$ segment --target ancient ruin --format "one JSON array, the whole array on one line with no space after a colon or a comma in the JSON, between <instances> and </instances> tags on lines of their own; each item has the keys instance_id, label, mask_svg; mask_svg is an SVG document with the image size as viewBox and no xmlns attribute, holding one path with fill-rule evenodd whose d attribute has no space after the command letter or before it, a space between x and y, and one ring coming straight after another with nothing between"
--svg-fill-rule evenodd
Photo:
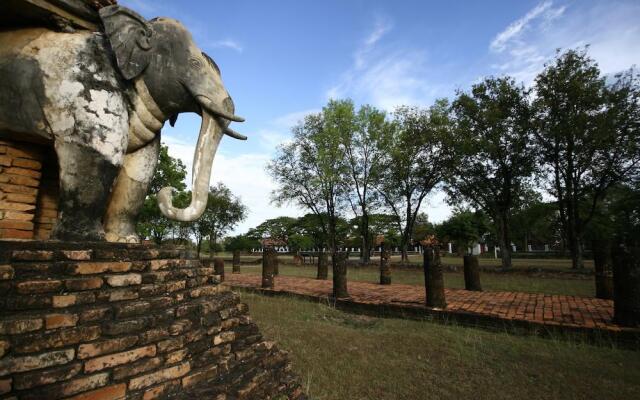
<instances>
[{"instance_id":1,"label":"ancient ruin","mask_svg":"<svg viewBox=\"0 0 640 400\"><path fill-rule=\"evenodd\" d=\"M286 353L262 337L237 295L221 282L221 274L188 250L141 244L133 228L155 170L160 143L159 133L165 121L175 122L178 113L192 111L203 116L194 162L192 202L185 210L173 207L170 188L164 188L158 195L160 210L169 218L184 221L197 219L205 208L213 158L223 134L246 139L228 127L230 121L242 121L220 79L220 71L212 59L196 47L187 29L175 19L157 18L150 21L110 0L11 0L0 6L0 206L0 399L131 399L190 398L235 399L304 398Z\"/></svg>"}]
</instances>

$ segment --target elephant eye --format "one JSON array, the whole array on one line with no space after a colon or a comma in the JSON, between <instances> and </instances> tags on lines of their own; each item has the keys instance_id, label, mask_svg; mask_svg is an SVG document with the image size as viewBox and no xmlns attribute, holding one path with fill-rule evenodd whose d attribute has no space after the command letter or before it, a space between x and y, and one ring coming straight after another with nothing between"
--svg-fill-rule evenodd
<instances>
[{"instance_id":1,"label":"elephant eye","mask_svg":"<svg viewBox=\"0 0 640 400\"><path fill-rule=\"evenodd\" d=\"M189 61L190 66L195 69L198 70L202 68L202 63L199 59L193 58L192 57Z\"/></svg>"}]
</instances>

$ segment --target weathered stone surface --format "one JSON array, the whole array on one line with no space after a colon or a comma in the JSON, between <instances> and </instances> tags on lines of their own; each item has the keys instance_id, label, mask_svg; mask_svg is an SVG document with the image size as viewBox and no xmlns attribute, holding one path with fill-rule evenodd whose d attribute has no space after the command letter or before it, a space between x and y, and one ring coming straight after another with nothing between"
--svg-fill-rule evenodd
<instances>
[{"instance_id":1,"label":"weathered stone surface","mask_svg":"<svg viewBox=\"0 0 640 400\"><path fill-rule=\"evenodd\" d=\"M0 251L11 259L14 251L28 251L31 258L43 251L52 252L51 260L22 260L6 265L13 270L2 283L10 291L3 299L0 285L0 298L7 307L0 315L0 380L8 395L29 399L55 398L98 399L119 398L135 400L173 396L180 399L201 398L217 398L222 387L235 397L240 392L247 398L272 398L278 393L294 394L295 387L284 357L277 349L257 345L263 339L247 314L247 308L227 286L217 284L209 270L196 261L163 259L161 270L149 272L152 260L140 261L129 257L148 257L149 252L128 246L119 251L98 247L92 248L90 260L69 260L69 258L88 258L88 251L80 245L66 248L62 243L49 243L32 248L25 243L8 253ZM86 263L104 265L132 266L129 271L113 272L106 266L101 273L79 274L77 266ZM212 381L217 382L215 395L195 396ZM93 267L80 272L96 272Z\"/></svg>"},{"instance_id":2,"label":"weathered stone surface","mask_svg":"<svg viewBox=\"0 0 640 400\"><path fill-rule=\"evenodd\" d=\"M100 277L92 277L90 278L81 278L71 279L65 280L65 286L67 290L75 291L79 291L97 289L103 286L103 279Z\"/></svg>"},{"instance_id":3,"label":"weathered stone surface","mask_svg":"<svg viewBox=\"0 0 640 400\"><path fill-rule=\"evenodd\" d=\"M105 279L108 285L114 287L121 287L134 285L138 285L142 283L142 276L139 274L123 274L121 275L106 275Z\"/></svg>"},{"instance_id":4,"label":"weathered stone surface","mask_svg":"<svg viewBox=\"0 0 640 400\"><path fill-rule=\"evenodd\" d=\"M91 359L85 362L85 372L89 373L124 364L131 363L145 357L153 357L156 353L156 345L152 345L129 350L124 352L117 353Z\"/></svg>"},{"instance_id":5,"label":"weathered stone surface","mask_svg":"<svg viewBox=\"0 0 640 400\"><path fill-rule=\"evenodd\" d=\"M98 356L103 354L115 352L123 350L133 346L138 342L137 336L128 336L126 337L118 338L86 344L81 344L78 349L78 359L84 359Z\"/></svg>"},{"instance_id":6,"label":"weathered stone surface","mask_svg":"<svg viewBox=\"0 0 640 400\"><path fill-rule=\"evenodd\" d=\"M101 330L99 326L76 327L75 328L55 330L50 333L40 334L32 334L26 335L16 340L13 347L16 352L23 353L37 352L49 349L70 346L78 343L91 341L96 339L100 336Z\"/></svg>"},{"instance_id":7,"label":"weathered stone surface","mask_svg":"<svg viewBox=\"0 0 640 400\"><path fill-rule=\"evenodd\" d=\"M6 320L0 321L0 334L19 334L33 331L41 329L43 326L43 320L40 318L31 318L29 319L18 319Z\"/></svg>"},{"instance_id":8,"label":"weathered stone surface","mask_svg":"<svg viewBox=\"0 0 640 400\"><path fill-rule=\"evenodd\" d=\"M21 282L16 285L16 289L18 293L23 294L35 294L40 293L55 292L59 290L62 286L62 282L59 280L42 280L38 281L33 281Z\"/></svg>"},{"instance_id":9,"label":"weathered stone surface","mask_svg":"<svg viewBox=\"0 0 640 400\"><path fill-rule=\"evenodd\" d=\"M145 359L135 362L129 364L125 366L118 367L113 370L113 375L114 379L119 380L132 376L141 374L145 372L157 369L163 365L164 365L162 358L158 357L154 357L156 358Z\"/></svg>"},{"instance_id":10,"label":"weathered stone surface","mask_svg":"<svg viewBox=\"0 0 640 400\"><path fill-rule=\"evenodd\" d=\"M75 353L73 349L54 351L31 356L32 355L17 357L7 357L1 360L0 361L0 376L4 376L9 374L22 372L45 368L52 366L65 364L73 360Z\"/></svg>"},{"instance_id":11,"label":"weathered stone surface","mask_svg":"<svg viewBox=\"0 0 640 400\"><path fill-rule=\"evenodd\" d=\"M19 390L28 389L70 379L76 376L82 369L82 365L79 363L72 364L54 368L43 371L35 371L19 375L16 375L15 380L14 387Z\"/></svg>"},{"instance_id":12,"label":"weathered stone surface","mask_svg":"<svg viewBox=\"0 0 640 400\"><path fill-rule=\"evenodd\" d=\"M54 329L64 327L72 327L76 325L78 321L79 317L74 314L50 314L45 317L45 325L46 329Z\"/></svg>"},{"instance_id":13,"label":"weathered stone surface","mask_svg":"<svg viewBox=\"0 0 640 400\"><path fill-rule=\"evenodd\" d=\"M119 400L125 398L126 392L126 384L117 384L83 393L73 397L67 399L69 400Z\"/></svg>"},{"instance_id":14,"label":"weathered stone surface","mask_svg":"<svg viewBox=\"0 0 640 400\"><path fill-rule=\"evenodd\" d=\"M129 389L135 390L145 388L156 384L162 382L181 377L187 374L190 370L190 366L188 362L182 364L161 370L156 372L131 379L129 385Z\"/></svg>"},{"instance_id":15,"label":"weathered stone surface","mask_svg":"<svg viewBox=\"0 0 640 400\"><path fill-rule=\"evenodd\" d=\"M0 280L9 280L14 278L15 272L13 268L9 265L0 265Z\"/></svg>"},{"instance_id":16,"label":"weathered stone surface","mask_svg":"<svg viewBox=\"0 0 640 400\"><path fill-rule=\"evenodd\" d=\"M77 378L66 382L60 383L40 389L27 392L21 395L21 399L32 400L40 400L44 398L59 398L69 396L104 386L108 383L109 375L108 373L100 373L89 376Z\"/></svg>"}]
</instances>

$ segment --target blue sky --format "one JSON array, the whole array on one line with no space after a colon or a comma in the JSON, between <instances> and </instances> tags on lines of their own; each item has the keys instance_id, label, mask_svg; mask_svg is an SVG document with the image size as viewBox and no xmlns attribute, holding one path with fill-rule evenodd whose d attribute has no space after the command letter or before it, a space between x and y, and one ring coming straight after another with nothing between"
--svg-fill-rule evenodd
<instances>
[{"instance_id":1,"label":"blue sky","mask_svg":"<svg viewBox=\"0 0 640 400\"><path fill-rule=\"evenodd\" d=\"M241 233L267 219L282 215L299 215L303 212L294 206L278 208L268 202L274 185L263 169L279 145L290 137L290 128L307 113L317 111L331 98L351 98L358 104L371 104L389 111L400 104L429 105L438 97L452 97L457 89L465 90L485 76L509 74L528 85L546 62L553 58L556 49L590 45L589 53L599 64L604 73L611 74L640 63L640 1L605 0L479 1L382 1L350 0L246 1L216 2L205 0L119 0L120 4L131 7L147 18L166 16L178 19L191 31L199 47L213 57L221 69L223 80L236 105L236 112L246 118L246 122L232 126L250 138L245 142L224 138L214 162L212 183L222 181L249 206L249 218L234 230ZM200 121L196 115L182 115L173 129L167 123L161 134L171 154L182 159L190 169ZM423 208L433 222L446 218L450 212L441 193L435 192Z\"/></svg>"}]
</instances>

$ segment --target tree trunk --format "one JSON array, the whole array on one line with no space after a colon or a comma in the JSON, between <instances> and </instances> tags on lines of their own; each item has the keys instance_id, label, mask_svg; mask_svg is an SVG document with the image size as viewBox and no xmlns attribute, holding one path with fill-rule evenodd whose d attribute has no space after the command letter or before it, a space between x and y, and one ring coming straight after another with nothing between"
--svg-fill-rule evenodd
<instances>
[{"instance_id":1,"label":"tree trunk","mask_svg":"<svg viewBox=\"0 0 640 400\"><path fill-rule=\"evenodd\" d=\"M274 274L275 262L277 262L275 249L269 247L263 248L262 261L262 288L274 289Z\"/></svg>"},{"instance_id":2,"label":"tree trunk","mask_svg":"<svg viewBox=\"0 0 640 400\"><path fill-rule=\"evenodd\" d=\"M613 300L613 282L611 262L611 244L609 240L597 240L593 242L593 252L595 275L596 298Z\"/></svg>"},{"instance_id":3,"label":"tree trunk","mask_svg":"<svg viewBox=\"0 0 640 400\"><path fill-rule=\"evenodd\" d=\"M614 322L625 326L636 327L640 326L640 247L635 246L630 247L620 245L612 252L614 288Z\"/></svg>"},{"instance_id":4,"label":"tree trunk","mask_svg":"<svg viewBox=\"0 0 640 400\"><path fill-rule=\"evenodd\" d=\"M478 256L468 254L463 257L465 288L465 289L472 291L482 291L480 280L479 261Z\"/></svg>"},{"instance_id":5,"label":"tree trunk","mask_svg":"<svg viewBox=\"0 0 640 400\"><path fill-rule=\"evenodd\" d=\"M404 241L401 246L401 264L405 265L408 261L408 250L407 252L408 245L407 241Z\"/></svg>"},{"instance_id":6,"label":"tree trunk","mask_svg":"<svg viewBox=\"0 0 640 400\"><path fill-rule=\"evenodd\" d=\"M438 308L446 308L446 301L445 299L443 274L438 245L431 247L425 247L423 257L423 266L425 279L426 301L427 307Z\"/></svg>"},{"instance_id":7,"label":"tree trunk","mask_svg":"<svg viewBox=\"0 0 640 400\"><path fill-rule=\"evenodd\" d=\"M233 253L232 272L232 273L237 274L241 273L240 272L240 250L234 250Z\"/></svg>"},{"instance_id":8,"label":"tree trunk","mask_svg":"<svg viewBox=\"0 0 640 400\"><path fill-rule=\"evenodd\" d=\"M390 256L390 254L383 242L381 246L380 261L380 285L387 285L391 284Z\"/></svg>"},{"instance_id":9,"label":"tree trunk","mask_svg":"<svg viewBox=\"0 0 640 400\"><path fill-rule=\"evenodd\" d=\"M202 237L199 237L197 241L197 254L198 258L200 258L201 248L202 241Z\"/></svg>"},{"instance_id":10,"label":"tree trunk","mask_svg":"<svg viewBox=\"0 0 640 400\"><path fill-rule=\"evenodd\" d=\"M511 256L512 252L510 237L509 232L509 223L506 217L502 216L504 217L500 217L500 224L499 229L501 249L501 264L503 269L511 269L512 265L512 260Z\"/></svg>"},{"instance_id":11,"label":"tree trunk","mask_svg":"<svg viewBox=\"0 0 640 400\"><path fill-rule=\"evenodd\" d=\"M572 259L572 269L580 269L584 268L583 251L582 244L579 236L574 232L571 237L570 246L571 255Z\"/></svg>"},{"instance_id":12,"label":"tree trunk","mask_svg":"<svg viewBox=\"0 0 640 400\"><path fill-rule=\"evenodd\" d=\"M213 262L215 274L220 276L220 281L223 282L225 274L224 267L225 266L224 261L221 257L214 257Z\"/></svg>"},{"instance_id":13,"label":"tree trunk","mask_svg":"<svg viewBox=\"0 0 640 400\"><path fill-rule=\"evenodd\" d=\"M370 241L368 223L368 214L364 213L362 214L361 221L362 248L361 251L361 264L368 264L370 261Z\"/></svg>"},{"instance_id":14,"label":"tree trunk","mask_svg":"<svg viewBox=\"0 0 640 400\"><path fill-rule=\"evenodd\" d=\"M348 298L349 296L347 288L347 270L348 252L340 252L334 251L332 255L333 277L333 297L337 299Z\"/></svg>"},{"instance_id":15,"label":"tree trunk","mask_svg":"<svg viewBox=\"0 0 640 400\"><path fill-rule=\"evenodd\" d=\"M322 251L322 249L321 248L318 254L317 269L317 275L316 279L323 280L329 279L328 278L328 256L326 252Z\"/></svg>"}]
</instances>

